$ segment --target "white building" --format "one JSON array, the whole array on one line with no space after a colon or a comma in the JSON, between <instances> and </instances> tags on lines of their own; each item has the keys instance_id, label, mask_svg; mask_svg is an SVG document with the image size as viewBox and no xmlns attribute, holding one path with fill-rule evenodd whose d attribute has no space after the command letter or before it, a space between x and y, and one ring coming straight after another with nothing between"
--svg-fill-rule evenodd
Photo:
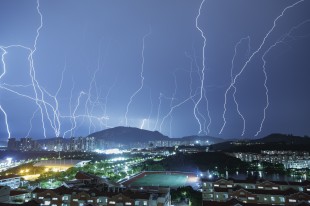
<instances>
[{"instance_id":1,"label":"white building","mask_svg":"<svg viewBox=\"0 0 310 206\"><path fill-rule=\"evenodd\" d=\"M293 168L298 169L302 169L309 168L310 164L310 160L290 160L292 161L288 161L283 163L285 168L288 169Z\"/></svg>"},{"instance_id":2,"label":"white building","mask_svg":"<svg viewBox=\"0 0 310 206\"><path fill-rule=\"evenodd\" d=\"M15 189L19 187L21 182L21 177L17 175L9 175L5 176L0 176L0 186L8 186L12 189Z\"/></svg>"}]
</instances>

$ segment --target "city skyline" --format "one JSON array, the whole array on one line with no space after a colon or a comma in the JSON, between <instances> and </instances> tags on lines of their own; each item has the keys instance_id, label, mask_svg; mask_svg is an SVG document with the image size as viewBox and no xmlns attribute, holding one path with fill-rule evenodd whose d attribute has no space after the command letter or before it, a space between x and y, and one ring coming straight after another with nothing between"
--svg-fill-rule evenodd
<instances>
[{"instance_id":1,"label":"city skyline","mask_svg":"<svg viewBox=\"0 0 310 206\"><path fill-rule=\"evenodd\" d=\"M296 1L254 1L248 2L243 0L227 1L146 1L136 0L128 2L120 1L52 1L36 0L24 2L4 0L0 4L0 49L1 60L0 69L0 140L6 140L10 137L30 137L34 138L84 136L97 131L119 126L135 127L152 131L156 130L170 137L179 137L198 134L224 138L258 138L273 133L281 133L299 135L310 135L309 83L310 17L308 13L310 2L302 0Z\"/></svg>"}]
</instances>

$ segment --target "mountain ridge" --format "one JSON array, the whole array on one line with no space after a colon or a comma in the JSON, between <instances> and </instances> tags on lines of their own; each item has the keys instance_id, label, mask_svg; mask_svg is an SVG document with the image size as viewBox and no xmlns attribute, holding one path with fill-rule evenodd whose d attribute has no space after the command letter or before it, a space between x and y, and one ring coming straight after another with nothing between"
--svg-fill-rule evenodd
<instances>
[{"instance_id":1,"label":"mountain ridge","mask_svg":"<svg viewBox=\"0 0 310 206\"><path fill-rule=\"evenodd\" d=\"M120 127L116 127L107 129L90 134L86 137L94 137L97 139L103 139L106 141L116 142L121 143L144 142L153 141L167 141L171 139L169 137L164 135L157 131L151 131L137 128L133 127L129 127L119 126Z\"/></svg>"},{"instance_id":2,"label":"mountain ridge","mask_svg":"<svg viewBox=\"0 0 310 206\"><path fill-rule=\"evenodd\" d=\"M241 141L252 143L264 143L266 144L271 143L294 144L310 144L310 138L307 136L302 137L298 136L276 133L271 134L259 139L246 139L242 140L234 139L226 139L204 135L192 135L176 138L172 138L162 134L158 131L151 131L143 129L132 127L119 126L112 128L106 129L92 133L84 137L95 137L96 139L103 140L109 142L121 143L125 144L137 142L162 141L197 141L198 145L200 141L207 141L211 144L219 144L220 148L226 148L231 146L231 143L238 141L243 142ZM55 138L37 139L38 143L46 143L50 141L54 141L60 138L64 142L70 141L70 138L54 137Z\"/></svg>"}]
</instances>

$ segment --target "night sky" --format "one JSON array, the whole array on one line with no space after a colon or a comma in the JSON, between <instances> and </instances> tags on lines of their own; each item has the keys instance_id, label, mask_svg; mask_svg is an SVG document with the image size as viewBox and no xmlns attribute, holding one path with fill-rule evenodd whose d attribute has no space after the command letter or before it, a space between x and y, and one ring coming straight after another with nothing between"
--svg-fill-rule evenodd
<instances>
[{"instance_id":1,"label":"night sky","mask_svg":"<svg viewBox=\"0 0 310 206\"><path fill-rule=\"evenodd\" d=\"M159 131L171 137L177 137L200 134L226 138L249 138L262 137L271 133L282 133L300 135L310 135L310 1L272 0L135 0L42 0L38 1L0 0L0 105L0 140L5 140L9 137L28 137L39 138L61 136L84 136L96 131L117 126L127 126Z\"/></svg>"}]
</instances>

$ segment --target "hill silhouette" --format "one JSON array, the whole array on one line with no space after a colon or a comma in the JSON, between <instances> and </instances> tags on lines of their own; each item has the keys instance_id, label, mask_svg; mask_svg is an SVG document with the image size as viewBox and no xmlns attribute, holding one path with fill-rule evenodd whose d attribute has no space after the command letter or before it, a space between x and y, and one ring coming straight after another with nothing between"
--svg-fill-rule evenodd
<instances>
[{"instance_id":1,"label":"hill silhouette","mask_svg":"<svg viewBox=\"0 0 310 206\"><path fill-rule=\"evenodd\" d=\"M310 138L306 136L304 137L296 136L292 135L282 134L275 133L259 139L249 140L238 140L239 144L236 144L236 141L231 141L223 142L218 144L212 145L212 149L215 150L220 150L230 152L255 152L259 153L262 150L284 150L305 151L309 151L310 149Z\"/></svg>"},{"instance_id":2,"label":"hill silhouette","mask_svg":"<svg viewBox=\"0 0 310 206\"><path fill-rule=\"evenodd\" d=\"M126 127L120 126L118 127L112 128L96 132L89 135L87 136L91 137L95 137L97 139L102 139L106 141L121 143L146 142L153 141L167 141L171 139L169 137L164 135L157 131L150 131L142 129L131 127Z\"/></svg>"},{"instance_id":3,"label":"hill silhouette","mask_svg":"<svg viewBox=\"0 0 310 206\"><path fill-rule=\"evenodd\" d=\"M280 143L291 144L310 144L310 138L308 137L302 137L298 136L290 135L275 133L276 134L271 134L263 138L255 140L252 140L252 142L272 143L276 142Z\"/></svg>"}]
</instances>

